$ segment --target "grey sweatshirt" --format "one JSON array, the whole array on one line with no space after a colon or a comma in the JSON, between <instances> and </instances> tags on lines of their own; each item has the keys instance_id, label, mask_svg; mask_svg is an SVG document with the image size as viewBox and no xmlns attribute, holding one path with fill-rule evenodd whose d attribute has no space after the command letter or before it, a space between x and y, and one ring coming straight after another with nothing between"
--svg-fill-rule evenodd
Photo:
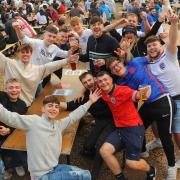
<instances>
[{"instance_id":1,"label":"grey sweatshirt","mask_svg":"<svg viewBox=\"0 0 180 180\"><path fill-rule=\"evenodd\" d=\"M87 103L78 108L67 116L68 117L58 120L49 120L48 118L44 113L42 116L34 115L20 115L14 112L11 112L6 109L0 104L0 121L1 121L9 126L20 129L24 129L26 132L26 143L28 159L28 168L32 177L35 176L41 176L47 173L53 169L53 167L57 166L62 146L62 131L73 123L77 120L84 116L89 108Z\"/></svg>"}]
</instances>

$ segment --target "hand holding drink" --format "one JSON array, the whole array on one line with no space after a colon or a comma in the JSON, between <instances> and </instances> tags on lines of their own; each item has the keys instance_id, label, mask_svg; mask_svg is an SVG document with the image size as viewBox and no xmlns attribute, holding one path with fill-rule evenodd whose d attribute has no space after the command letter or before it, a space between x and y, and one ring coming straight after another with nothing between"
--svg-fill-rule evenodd
<instances>
[{"instance_id":1,"label":"hand holding drink","mask_svg":"<svg viewBox=\"0 0 180 180\"><path fill-rule=\"evenodd\" d=\"M69 64L70 62L71 68L72 70L76 70L76 64L77 64L79 59L79 55L77 54L73 54L75 55L70 55L68 59Z\"/></svg>"},{"instance_id":2,"label":"hand holding drink","mask_svg":"<svg viewBox=\"0 0 180 180\"><path fill-rule=\"evenodd\" d=\"M138 90L139 90L140 95L140 99L143 100L143 101L148 99L151 94L151 86L149 85L145 85L147 86L140 86Z\"/></svg>"}]
</instances>

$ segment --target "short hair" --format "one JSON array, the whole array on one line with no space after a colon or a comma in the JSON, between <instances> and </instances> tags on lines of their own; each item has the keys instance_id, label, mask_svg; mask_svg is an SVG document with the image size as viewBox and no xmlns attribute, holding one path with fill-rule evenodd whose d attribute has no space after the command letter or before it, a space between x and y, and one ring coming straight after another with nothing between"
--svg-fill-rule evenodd
<instances>
[{"instance_id":1,"label":"short hair","mask_svg":"<svg viewBox=\"0 0 180 180\"><path fill-rule=\"evenodd\" d=\"M93 16L90 20L90 25L92 25L98 22L102 24L103 24L103 20L98 16Z\"/></svg>"},{"instance_id":2,"label":"short hair","mask_svg":"<svg viewBox=\"0 0 180 180\"><path fill-rule=\"evenodd\" d=\"M153 36L149 36L144 42L144 43L147 47L147 43L148 44L152 42L156 42L155 41L161 42L158 36L152 35Z\"/></svg>"},{"instance_id":3,"label":"short hair","mask_svg":"<svg viewBox=\"0 0 180 180\"><path fill-rule=\"evenodd\" d=\"M16 78L12 78L8 79L5 83L6 88L7 86L7 84L17 82L15 83L20 83L21 84L20 80Z\"/></svg>"},{"instance_id":4,"label":"short hair","mask_svg":"<svg viewBox=\"0 0 180 180\"><path fill-rule=\"evenodd\" d=\"M67 26L63 26L63 27L59 29L59 33L60 32L68 33L70 31L68 27Z\"/></svg>"},{"instance_id":5,"label":"short hair","mask_svg":"<svg viewBox=\"0 0 180 180\"><path fill-rule=\"evenodd\" d=\"M70 25L73 26L77 24L80 24L81 22L80 18L77 16L73 16L75 17L72 17L70 21Z\"/></svg>"},{"instance_id":6,"label":"short hair","mask_svg":"<svg viewBox=\"0 0 180 180\"><path fill-rule=\"evenodd\" d=\"M60 103L57 97L58 96L52 95L48 95L50 96L45 96L44 100L43 101L43 105L45 105L49 103L54 103L60 105Z\"/></svg>"},{"instance_id":7,"label":"short hair","mask_svg":"<svg viewBox=\"0 0 180 180\"><path fill-rule=\"evenodd\" d=\"M131 13L127 15L127 18L131 16L134 17L132 16L136 17L137 21L138 19L138 18L137 14L133 13Z\"/></svg>"},{"instance_id":8,"label":"short hair","mask_svg":"<svg viewBox=\"0 0 180 180\"><path fill-rule=\"evenodd\" d=\"M52 33L57 34L58 32L57 28L52 25L48 25L50 26L47 26L45 30L47 31L45 32L49 32Z\"/></svg>"},{"instance_id":9,"label":"short hair","mask_svg":"<svg viewBox=\"0 0 180 180\"><path fill-rule=\"evenodd\" d=\"M89 75L93 76L91 72L89 71L85 71L87 72L83 72L79 77L79 81L80 79L81 83L83 79L88 75Z\"/></svg>"},{"instance_id":10,"label":"short hair","mask_svg":"<svg viewBox=\"0 0 180 180\"><path fill-rule=\"evenodd\" d=\"M110 66L114 61L122 61L118 59L120 57L111 56L113 57L110 57L106 62L106 66L108 70Z\"/></svg>"},{"instance_id":11,"label":"short hair","mask_svg":"<svg viewBox=\"0 0 180 180\"><path fill-rule=\"evenodd\" d=\"M19 52L26 51L26 52L30 51L32 54L33 49L32 49L31 45L27 44L22 44L22 45L18 47L17 52Z\"/></svg>"},{"instance_id":12,"label":"short hair","mask_svg":"<svg viewBox=\"0 0 180 180\"><path fill-rule=\"evenodd\" d=\"M110 73L109 73L106 71L102 71L98 72L99 73L95 76L98 78L99 77L103 77L101 76L107 75L111 77Z\"/></svg>"}]
</instances>

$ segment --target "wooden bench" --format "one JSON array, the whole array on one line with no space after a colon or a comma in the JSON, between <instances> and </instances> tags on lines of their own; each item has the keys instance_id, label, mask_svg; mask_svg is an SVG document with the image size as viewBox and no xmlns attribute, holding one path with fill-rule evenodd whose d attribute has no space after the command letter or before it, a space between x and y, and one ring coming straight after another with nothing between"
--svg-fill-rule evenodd
<instances>
[{"instance_id":1,"label":"wooden bench","mask_svg":"<svg viewBox=\"0 0 180 180\"><path fill-rule=\"evenodd\" d=\"M17 150L26 151L26 146L25 131L23 130L16 129L6 140L1 147L1 148L6 149ZM71 127L67 128L63 133L62 144L61 155L66 155L67 159L67 163L70 164L70 156L75 137L79 123L79 121L76 121ZM37 97L35 101L34 101L29 109L27 114L34 114L41 115L41 108L42 102L45 96L49 95L53 93L54 89L56 89L56 86L51 83L49 83L44 89L41 94ZM68 75L63 75L63 77L62 82L71 83L74 91L75 90L77 92L82 89L82 86L79 80L77 75L71 77ZM67 111L61 111L57 118L58 119L60 119L65 117L70 113ZM66 101L66 98L61 96L59 96L60 101ZM68 97L67 99L72 99L72 97ZM68 71L65 68L64 72Z\"/></svg>"}]
</instances>

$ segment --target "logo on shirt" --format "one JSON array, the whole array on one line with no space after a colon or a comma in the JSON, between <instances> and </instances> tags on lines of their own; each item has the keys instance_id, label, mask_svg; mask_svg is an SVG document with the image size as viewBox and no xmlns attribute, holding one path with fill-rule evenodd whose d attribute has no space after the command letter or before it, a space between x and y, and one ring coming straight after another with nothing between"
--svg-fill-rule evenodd
<instances>
[{"instance_id":1,"label":"logo on shirt","mask_svg":"<svg viewBox=\"0 0 180 180\"><path fill-rule=\"evenodd\" d=\"M165 63L161 62L163 63L160 63L159 67L160 65L160 69L163 69L161 70L165 69Z\"/></svg>"},{"instance_id":2,"label":"logo on shirt","mask_svg":"<svg viewBox=\"0 0 180 180\"><path fill-rule=\"evenodd\" d=\"M113 97L111 97L111 103L115 104L116 103L116 99Z\"/></svg>"},{"instance_id":3,"label":"logo on shirt","mask_svg":"<svg viewBox=\"0 0 180 180\"><path fill-rule=\"evenodd\" d=\"M130 74L134 74L135 72L135 68L134 67L130 67L129 70Z\"/></svg>"}]
</instances>

